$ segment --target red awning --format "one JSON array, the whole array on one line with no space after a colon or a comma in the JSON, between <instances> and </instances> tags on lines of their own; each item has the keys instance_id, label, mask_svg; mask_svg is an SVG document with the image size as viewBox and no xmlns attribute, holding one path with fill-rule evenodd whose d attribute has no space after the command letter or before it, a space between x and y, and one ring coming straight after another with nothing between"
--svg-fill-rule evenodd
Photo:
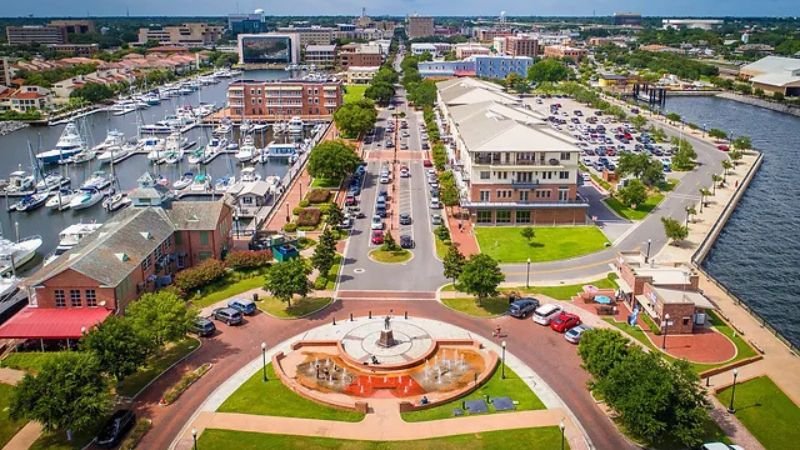
<instances>
[{"instance_id":1,"label":"red awning","mask_svg":"<svg viewBox=\"0 0 800 450\"><path fill-rule=\"evenodd\" d=\"M112 311L102 308L71 308L59 309L26 307L0 327L0 338L19 339L76 339L81 337L81 328L88 330L92 327L102 322L110 315Z\"/></svg>"}]
</instances>

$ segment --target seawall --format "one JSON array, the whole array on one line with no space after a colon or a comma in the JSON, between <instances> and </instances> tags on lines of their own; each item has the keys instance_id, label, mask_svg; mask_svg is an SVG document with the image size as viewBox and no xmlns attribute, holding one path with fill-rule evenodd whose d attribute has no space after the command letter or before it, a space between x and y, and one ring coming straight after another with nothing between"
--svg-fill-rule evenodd
<instances>
[{"instance_id":1,"label":"seawall","mask_svg":"<svg viewBox=\"0 0 800 450\"><path fill-rule=\"evenodd\" d=\"M716 95L718 97L727 99L767 109L778 112L789 114L800 117L800 107L786 105L761 99L728 92L722 92Z\"/></svg>"}]
</instances>

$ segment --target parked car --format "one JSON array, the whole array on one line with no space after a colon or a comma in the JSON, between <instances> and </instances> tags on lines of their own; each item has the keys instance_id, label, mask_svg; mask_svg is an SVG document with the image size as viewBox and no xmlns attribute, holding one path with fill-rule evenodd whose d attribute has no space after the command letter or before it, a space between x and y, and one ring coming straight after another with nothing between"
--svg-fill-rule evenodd
<instances>
[{"instance_id":1,"label":"parked car","mask_svg":"<svg viewBox=\"0 0 800 450\"><path fill-rule=\"evenodd\" d=\"M400 177L402 178L406 178L410 177L410 171L407 169L409 168L401 168L400 173Z\"/></svg>"},{"instance_id":2,"label":"parked car","mask_svg":"<svg viewBox=\"0 0 800 450\"><path fill-rule=\"evenodd\" d=\"M408 213L401 213L399 216L399 223L402 225L409 225L412 223L412 219L410 214Z\"/></svg>"},{"instance_id":3,"label":"parked car","mask_svg":"<svg viewBox=\"0 0 800 450\"><path fill-rule=\"evenodd\" d=\"M564 336L567 341L575 344L579 343L583 333L591 329L588 325L583 324L576 326L567 330Z\"/></svg>"},{"instance_id":4,"label":"parked car","mask_svg":"<svg viewBox=\"0 0 800 450\"><path fill-rule=\"evenodd\" d=\"M213 311L212 315L214 319L225 323L230 326L233 325L240 325L243 321L243 317L242 313L235 309L228 307L224 307L222 308L218 308Z\"/></svg>"},{"instance_id":5,"label":"parked car","mask_svg":"<svg viewBox=\"0 0 800 450\"><path fill-rule=\"evenodd\" d=\"M414 247L414 242L411 236L405 234L400 236L400 244L401 248L408 249L410 249Z\"/></svg>"},{"instance_id":6,"label":"parked car","mask_svg":"<svg viewBox=\"0 0 800 450\"><path fill-rule=\"evenodd\" d=\"M383 184L388 184L390 183L390 179L387 174L387 176L381 176L379 180L380 183Z\"/></svg>"},{"instance_id":7,"label":"parked car","mask_svg":"<svg viewBox=\"0 0 800 450\"><path fill-rule=\"evenodd\" d=\"M536 308L531 319L536 323L547 326L550 322L552 318L559 314L562 310L562 306L555 304L546 304Z\"/></svg>"},{"instance_id":8,"label":"parked car","mask_svg":"<svg viewBox=\"0 0 800 450\"><path fill-rule=\"evenodd\" d=\"M441 203L438 198L432 198L430 202L430 208L433 209L441 209L442 206Z\"/></svg>"},{"instance_id":9,"label":"parked car","mask_svg":"<svg viewBox=\"0 0 800 450\"><path fill-rule=\"evenodd\" d=\"M425 159L423 162L423 166L427 168L429 167L433 167L433 166L432 162L429 159Z\"/></svg>"},{"instance_id":10,"label":"parked car","mask_svg":"<svg viewBox=\"0 0 800 450\"><path fill-rule=\"evenodd\" d=\"M724 443L718 442L714 442L710 443L706 443L702 445L701 450L746 450L742 447L737 445L729 445Z\"/></svg>"},{"instance_id":11,"label":"parked car","mask_svg":"<svg viewBox=\"0 0 800 450\"><path fill-rule=\"evenodd\" d=\"M371 229L374 230L383 230L384 226L383 220L382 219L379 215L375 215L372 219L371 224Z\"/></svg>"},{"instance_id":12,"label":"parked car","mask_svg":"<svg viewBox=\"0 0 800 450\"><path fill-rule=\"evenodd\" d=\"M345 205L348 206L353 206L357 205L357 201L355 197L355 195L348 195L345 200Z\"/></svg>"},{"instance_id":13,"label":"parked car","mask_svg":"<svg viewBox=\"0 0 800 450\"><path fill-rule=\"evenodd\" d=\"M96 439L96 444L101 447L110 448L117 446L120 443L127 433L134 425L136 421L136 416L131 410L123 409L117 411L111 416L102 429Z\"/></svg>"},{"instance_id":14,"label":"parked car","mask_svg":"<svg viewBox=\"0 0 800 450\"><path fill-rule=\"evenodd\" d=\"M380 217L381 218L386 218L387 216L387 212L386 205L384 204L380 204L376 206L375 212L376 216Z\"/></svg>"},{"instance_id":15,"label":"parked car","mask_svg":"<svg viewBox=\"0 0 800 450\"><path fill-rule=\"evenodd\" d=\"M351 217L344 217L342 221L339 223L338 227L341 229L349 229L352 225L352 221Z\"/></svg>"},{"instance_id":16,"label":"parked car","mask_svg":"<svg viewBox=\"0 0 800 450\"><path fill-rule=\"evenodd\" d=\"M551 318L550 322L550 326L552 330L562 333L572 328L581 324L580 317L574 314L563 311Z\"/></svg>"},{"instance_id":17,"label":"parked car","mask_svg":"<svg viewBox=\"0 0 800 450\"><path fill-rule=\"evenodd\" d=\"M720 144L722 145L718 145L717 147L719 150L727 152L730 149L728 145Z\"/></svg>"},{"instance_id":18,"label":"parked car","mask_svg":"<svg viewBox=\"0 0 800 450\"><path fill-rule=\"evenodd\" d=\"M371 242L372 244L379 245L383 244L384 240L384 232L381 230L373 230L372 234L371 235Z\"/></svg>"},{"instance_id":19,"label":"parked car","mask_svg":"<svg viewBox=\"0 0 800 450\"><path fill-rule=\"evenodd\" d=\"M516 300L515 300L510 304L507 312L510 316L518 318L524 318L533 313L540 305L539 301L534 298L521 298Z\"/></svg>"},{"instance_id":20,"label":"parked car","mask_svg":"<svg viewBox=\"0 0 800 450\"><path fill-rule=\"evenodd\" d=\"M208 337L214 335L216 327L212 321L207 318L203 317L197 317L192 323L190 327L190 331L196 334L201 337Z\"/></svg>"},{"instance_id":21,"label":"parked car","mask_svg":"<svg viewBox=\"0 0 800 450\"><path fill-rule=\"evenodd\" d=\"M250 299L241 298L237 298L229 301L227 307L232 308L237 310L243 314L247 315L251 315L255 313L257 309L255 303Z\"/></svg>"}]
</instances>

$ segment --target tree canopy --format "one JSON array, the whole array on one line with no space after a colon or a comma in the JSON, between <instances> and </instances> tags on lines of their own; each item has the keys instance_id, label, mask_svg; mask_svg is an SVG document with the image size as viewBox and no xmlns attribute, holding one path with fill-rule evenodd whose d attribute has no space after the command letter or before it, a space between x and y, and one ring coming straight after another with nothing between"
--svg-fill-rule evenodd
<instances>
[{"instance_id":1,"label":"tree canopy","mask_svg":"<svg viewBox=\"0 0 800 450\"><path fill-rule=\"evenodd\" d=\"M340 180L354 171L360 163L361 159L356 153L353 147L341 140L334 140L322 142L313 148L309 157L307 169L309 173L314 177L323 178L331 180Z\"/></svg>"},{"instance_id":2,"label":"tree canopy","mask_svg":"<svg viewBox=\"0 0 800 450\"><path fill-rule=\"evenodd\" d=\"M670 217L662 217L661 220L664 228L665 234L673 243L685 239L688 235L688 228L686 227L677 220Z\"/></svg>"},{"instance_id":3,"label":"tree canopy","mask_svg":"<svg viewBox=\"0 0 800 450\"><path fill-rule=\"evenodd\" d=\"M80 340L81 348L95 355L100 368L104 372L114 377L118 381L135 372L145 361L148 355L154 348L152 343L136 329L128 318L123 316L112 316L91 331Z\"/></svg>"},{"instance_id":4,"label":"tree canopy","mask_svg":"<svg viewBox=\"0 0 800 450\"><path fill-rule=\"evenodd\" d=\"M566 65L560 60L551 58L545 58L535 63L528 69L527 79L534 83L549 82L556 82L568 80L570 72Z\"/></svg>"},{"instance_id":5,"label":"tree canopy","mask_svg":"<svg viewBox=\"0 0 800 450\"><path fill-rule=\"evenodd\" d=\"M635 153L625 152L620 155L617 168L617 172L622 176L629 175L633 176L647 185L652 186L664 180L664 176L661 163L655 160L645 153Z\"/></svg>"},{"instance_id":6,"label":"tree canopy","mask_svg":"<svg viewBox=\"0 0 800 450\"><path fill-rule=\"evenodd\" d=\"M479 302L488 297L496 294L498 286L505 280L505 276L500 268L498 263L490 256L486 254L477 254L470 257L470 259L466 262L458 279L460 288L465 292L476 296Z\"/></svg>"},{"instance_id":7,"label":"tree canopy","mask_svg":"<svg viewBox=\"0 0 800 450\"><path fill-rule=\"evenodd\" d=\"M456 246L451 244L448 248L443 260L444 276L449 279L453 280L454 283L461 276L466 261L464 255L460 252Z\"/></svg>"},{"instance_id":8,"label":"tree canopy","mask_svg":"<svg viewBox=\"0 0 800 450\"><path fill-rule=\"evenodd\" d=\"M335 111L334 116L334 120L338 129L345 138L357 138L360 134L365 133L372 129L377 119L377 112L374 102L368 98L365 98L355 102L344 104Z\"/></svg>"},{"instance_id":9,"label":"tree canopy","mask_svg":"<svg viewBox=\"0 0 800 450\"><path fill-rule=\"evenodd\" d=\"M162 290L157 292L144 294L137 301L133 302L127 307L126 314L136 332L150 341L155 348L167 342L179 339L187 333L196 315L194 311L187 308L185 302L174 293L168 290Z\"/></svg>"},{"instance_id":10,"label":"tree canopy","mask_svg":"<svg viewBox=\"0 0 800 450\"><path fill-rule=\"evenodd\" d=\"M291 260L278 263L271 266L266 275L264 289L272 293L273 296L291 305L291 300L294 295L307 296L310 290L308 279L309 269L301 258L296 258Z\"/></svg>"},{"instance_id":11,"label":"tree canopy","mask_svg":"<svg viewBox=\"0 0 800 450\"><path fill-rule=\"evenodd\" d=\"M647 198L647 193L645 185L639 179L633 179L628 182L626 186L618 189L616 195L622 203L633 208L645 202Z\"/></svg>"}]
</instances>

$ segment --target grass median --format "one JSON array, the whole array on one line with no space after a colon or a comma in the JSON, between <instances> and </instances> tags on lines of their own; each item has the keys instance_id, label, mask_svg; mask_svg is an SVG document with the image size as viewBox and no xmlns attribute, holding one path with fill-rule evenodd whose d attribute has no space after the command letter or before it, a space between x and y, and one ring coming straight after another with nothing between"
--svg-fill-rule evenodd
<instances>
[{"instance_id":1,"label":"grass median","mask_svg":"<svg viewBox=\"0 0 800 450\"><path fill-rule=\"evenodd\" d=\"M324 308L329 305L333 300L329 297L307 297L298 299L294 299L290 305L283 301L274 297L266 297L257 302L258 308L262 311L272 316L284 319L290 319L299 318Z\"/></svg>"},{"instance_id":2,"label":"grass median","mask_svg":"<svg viewBox=\"0 0 800 450\"><path fill-rule=\"evenodd\" d=\"M387 264L397 264L407 262L413 257L413 253L405 249L397 250L389 250L377 249L369 252L369 257L375 261Z\"/></svg>"},{"instance_id":3,"label":"grass median","mask_svg":"<svg viewBox=\"0 0 800 450\"><path fill-rule=\"evenodd\" d=\"M659 193L649 195L644 203L640 204L634 209L624 204L614 197L609 197L604 200L609 207L622 217L632 221L642 220L656 208L664 199L664 194Z\"/></svg>"},{"instance_id":4,"label":"grass median","mask_svg":"<svg viewBox=\"0 0 800 450\"><path fill-rule=\"evenodd\" d=\"M504 314L508 308L509 303L507 297L492 297L482 300L480 305L475 297L458 297L456 298L444 298L441 300L443 304L452 309L476 317L492 317Z\"/></svg>"},{"instance_id":5,"label":"grass median","mask_svg":"<svg viewBox=\"0 0 800 450\"><path fill-rule=\"evenodd\" d=\"M502 263L520 263L525 262L530 258L531 262L542 262L569 259L603 250L609 241L597 226L565 226L563 227L533 227L535 236L530 240L522 236L522 230L526 227L477 227L475 231L481 252L487 254Z\"/></svg>"}]
</instances>

